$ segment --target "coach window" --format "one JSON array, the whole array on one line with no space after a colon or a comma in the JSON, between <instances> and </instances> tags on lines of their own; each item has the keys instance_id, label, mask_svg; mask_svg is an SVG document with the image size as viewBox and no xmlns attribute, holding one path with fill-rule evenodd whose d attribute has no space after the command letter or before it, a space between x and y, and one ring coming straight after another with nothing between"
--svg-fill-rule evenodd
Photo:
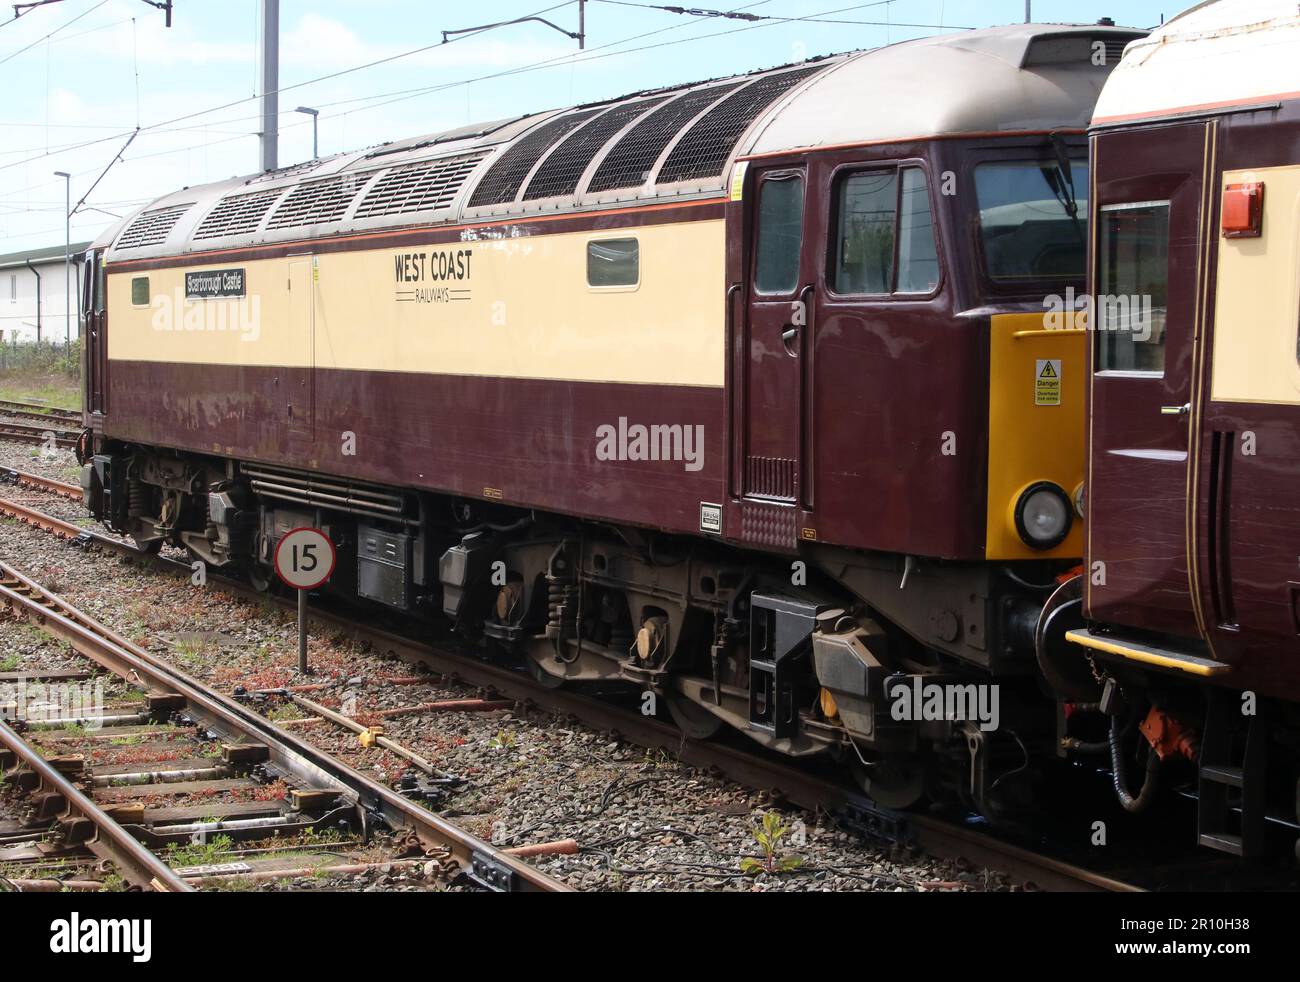
<instances>
[{"instance_id":1,"label":"coach window","mask_svg":"<svg viewBox=\"0 0 1300 982\"><path fill-rule=\"evenodd\" d=\"M758 236L755 263L755 289L764 294L792 294L798 284L804 205L804 181L798 174L766 176L760 187L758 215Z\"/></svg>"},{"instance_id":2,"label":"coach window","mask_svg":"<svg viewBox=\"0 0 1300 982\"><path fill-rule=\"evenodd\" d=\"M134 277L131 282L131 301L133 306L148 306L150 302L150 290L148 277Z\"/></svg>"},{"instance_id":3,"label":"coach window","mask_svg":"<svg viewBox=\"0 0 1300 982\"><path fill-rule=\"evenodd\" d=\"M93 261L94 265L95 284L94 289L94 312L98 314L105 312L107 299L106 265L101 255L96 254Z\"/></svg>"},{"instance_id":4,"label":"coach window","mask_svg":"<svg viewBox=\"0 0 1300 982\"><path fill-rule=\"evenodd\" d=\"M1098 265L1098 296L1095 300L1097 366L1099 371L1120 371L1162 374L1165 367L1165 324L1168 296L1169 255L1169 202L1141 202L1103 207L1100 211Z\"/></svg>"},{"instance_id":5,"label":"coach window","mask_svg":"<svg viewBox=\"0 0 1300 982\"><path fill-rule=\"evenodd\" d=\"M939 282L939 268L927 179L921 168L910 167L899 170L857 172L841 180L837 201L837 239L834 253L833 286L836 293L853 295L932 294Z\"/></svg>"},{"instance_id":6,"label":"coach window","mask_svg":"<svg viewBox=\"0 0 1300 982\"><path fill-rule=\"evenodd\" d=\"M624 238L590 241L587 247L587 278L589 286L595 288L622 287L635 287L639 282L639 244L636 238Z\"/></svg>"}]
</instances>

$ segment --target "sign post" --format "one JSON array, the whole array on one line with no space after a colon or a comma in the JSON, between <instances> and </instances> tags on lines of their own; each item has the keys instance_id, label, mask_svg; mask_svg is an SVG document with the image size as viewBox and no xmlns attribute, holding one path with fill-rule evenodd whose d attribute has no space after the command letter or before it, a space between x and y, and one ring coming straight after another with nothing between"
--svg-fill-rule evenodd
<instances>
[{"instance_id":1,"label":"sign post","mask_svg":"<svg viewBox=\"0 0 1300 982\"><path fill-rule=\"evenodd\" d=\"M299 672L310 674L307 656L307 593L325 583L332 574L336 561L336 552L332 542L326 534L317 528L301 527L290 530L277 543L274 558L275 570L280 579L288 586L298 591Z\"/></svg>"}]
</instances>

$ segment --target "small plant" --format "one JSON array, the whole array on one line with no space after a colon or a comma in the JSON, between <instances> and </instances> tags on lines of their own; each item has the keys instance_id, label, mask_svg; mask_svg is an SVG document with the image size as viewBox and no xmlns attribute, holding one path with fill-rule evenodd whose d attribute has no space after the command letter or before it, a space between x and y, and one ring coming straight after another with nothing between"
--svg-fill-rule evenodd
<instances>
[{"instance_id":1,"label":"small plant","mask_svg":"<svg viewBox=\"0 0 1300 982\"><path fill-rule=\"evenodd\" d=\"M114 873L106 876L101 887L101 892L114 892L112 893L125 892L128 890L128 886L124 878L118 874Z\"/></svg>"},{"instance_id":2,"label":"small plant","mask_svg":"<svg viewBox=\"0 0 1300 982\"><path fill-rule=\"evenodd\" d=\"M501 728L494 737L490 738L488 744L489 748L498 751L508 751L514 748L516 741L515 733Z\"/></svg>"},{"instance_id":3,"label":"small plant","mask_svg":"<svg viewBox=\"0 0 1300 982\"><path fill-rule=\"evenodd\" d=\"M17 670L19 663L19 657L15 654L0 659L0 672L13 672Z\"/></svg>"},{"instance_id":4,"label":"small plant","mask_svg":"<svg viewBox=\"0 0 1300 982\"><path fill-rule=\"evenodd\" d=\"M761 858L745 857L740 862L740 870L747 874L790 872L802 867L803 859L796 855L782 855L779 849L781 841L789 834L790 830L778 812L770 810L764 813L761 825L754 830L754 837L763 853Z\"/></svg>"},{"instance_id":5,"label":"small plant","mask_svg":"<svg viewBox=\"0 0 1300 982\"><path fill-rule=\"evenodd\" d=\"M178 638L173 645L173 651L179 661L190 663L201 660L205 652L205 645L202 639L195 636Z\"/></svg>"},{"instance_id":6,"label":"small plant","mask_svg":"<svg viewBox=\"0 0 1300 982\"><path fill-rule=\"evenodd\" d=\"M183 847L174 842L168 844L166 857L168 864L174 868L182 868L217 864L224 861L232 853L233 841L229 835L215 835L207 843L193 843Z\"/></svg>"}]
</instances>

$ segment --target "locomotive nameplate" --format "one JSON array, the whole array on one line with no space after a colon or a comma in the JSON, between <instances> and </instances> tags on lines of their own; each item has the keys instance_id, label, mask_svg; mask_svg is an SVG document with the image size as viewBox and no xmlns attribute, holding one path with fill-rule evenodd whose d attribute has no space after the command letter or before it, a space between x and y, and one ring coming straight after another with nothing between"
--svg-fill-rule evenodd
<instances>
[{"instance_id":1,"label":"locomotive nameplate","mask_svg":"<svg viewBox=\"0 0 1300 982\"><path fill-rule=\"evenodd\" d=\"M247 291L245 268L234 268L185 273L185 289L186 299L243 298Z\"/></svg>"}]
</instances>

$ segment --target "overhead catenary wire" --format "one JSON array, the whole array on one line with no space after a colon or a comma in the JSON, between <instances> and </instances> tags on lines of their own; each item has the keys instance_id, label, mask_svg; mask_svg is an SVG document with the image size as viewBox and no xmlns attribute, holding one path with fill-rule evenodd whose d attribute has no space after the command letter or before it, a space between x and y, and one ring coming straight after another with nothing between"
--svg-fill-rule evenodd
<instances>
[{"instance_id":1,"label":"overhead catenary wire","mask_svg":"<svg viewBox=\"0 0 1300 982\"><path fill-rule=\"evenodd\" d=\"M350 73L389 62L434 48L444 47L440 43L425 46L311 79L276 89L277 94L305 86L337 78ZM132 134L133 129L127 129L120 132L68 145L57 150L38 154L16 161L0 164L0 171L40 160L53 154L88 148L99 144L115 142ZM171 126L176 123L203 116L255 100L258 96L250 96L181 115L170 119L139 127L135 132L146 134ZM518 69L492 73L474 78L459 80L416 91L417 95L513 74L517 74L521 71L531 70L547 67L558 61L571 56L565 55L535 63L531 66L523 66ZM604 48L625 43L658 33L663 33L674 28L665 28L613 42L600 47ZM476 35L469 34L449 40L448 44L467 39ZM770 2L772 0L759 0L746 6L757 6ZM567 4L561 4L556 7L544 8L540 13L549 12ZM389 103L381 103L377 105L351 111L356 112L371 108L376 108ZM629 49L628 53L644 49ZM692 39L681 39L687 41Z\"/></svg>"},{"instance_id":2,"label":"overhead catenary wire","mask_svg":"<svg viewBox=\"0 0 1300 982\"><path fill-rule=\"evenodd\" d=\"M21 54L48 40L63 30L107 4L109 0L101 0L96 5L82 12L52 31L3 57L0 57L0 65L4 64ZM14 20L19 19L15 16Z\"/></svg>"},{"instance_id":3,"label":"overhead catenary wire","mask_svg":"<svg viewBox=\"0 0 1300 982\"><path fill-rule=\"evenodd\" d=\"M799 22L816 23L821 19L843 13L886 5L896 0L876 0L872 2L850 5L798 16L754 15L764 17L761 21L725 30L630 48L620 47L649 37L692 25L701 21L714 19L714 10L700 15L691 10L692 20L618 39L580 53L568 53L525 65L487 73L467 78L414 89L402 90L322 103L323 108L366 102L370 104L349 109L339 113L326 114L324 118L335 118L378 108L410 98L414 98L463 85L470 85L476 82L508 77L565 65L578 65L593 61L698 41L703 41L769 26ZM155 123L93 139L65 145L34 156L0 165L0 170L22 165L58 153L65 153L117 140L128 136L133 139L138 136L164 132L175 132L200 129L211 132L208 127L236 121L235 119L217 120L206 126L178 126L174 124L219 112L224 109L252 101L257 97L248 97L191 112ZM423 46L303 81L282 88L276 91L287 91L332 79L443 46L440 42ZM230 135L227 139L128 157L121 158L124 165L145 158L204 149L208 147L251 137L257 134L240 132ZM890 22L889 26L950 30L968 29L947 25L911 25ZM755 2L739 6L723 13L744 13L756 7L765 5L773 0L758 0ZM538 13L551 12L569 4L562 3L544 9ZM865 24L869 22L843 21L832 22L821 20L819 22ZM468 34L453 39L449 44L475 35ZM260 118L260 116L237 117L238 120ZM288 129L295 125L306 125L290 123L281 128ZM623 3L627 6L655 6ZM44 186L50 182L32 186L32 188ZM0 196L9 196L17 192L10 192ZM621 50L607 50L617 47ZM287 111L281 115L291 115Z\"/></svg>"}]
</instances>

